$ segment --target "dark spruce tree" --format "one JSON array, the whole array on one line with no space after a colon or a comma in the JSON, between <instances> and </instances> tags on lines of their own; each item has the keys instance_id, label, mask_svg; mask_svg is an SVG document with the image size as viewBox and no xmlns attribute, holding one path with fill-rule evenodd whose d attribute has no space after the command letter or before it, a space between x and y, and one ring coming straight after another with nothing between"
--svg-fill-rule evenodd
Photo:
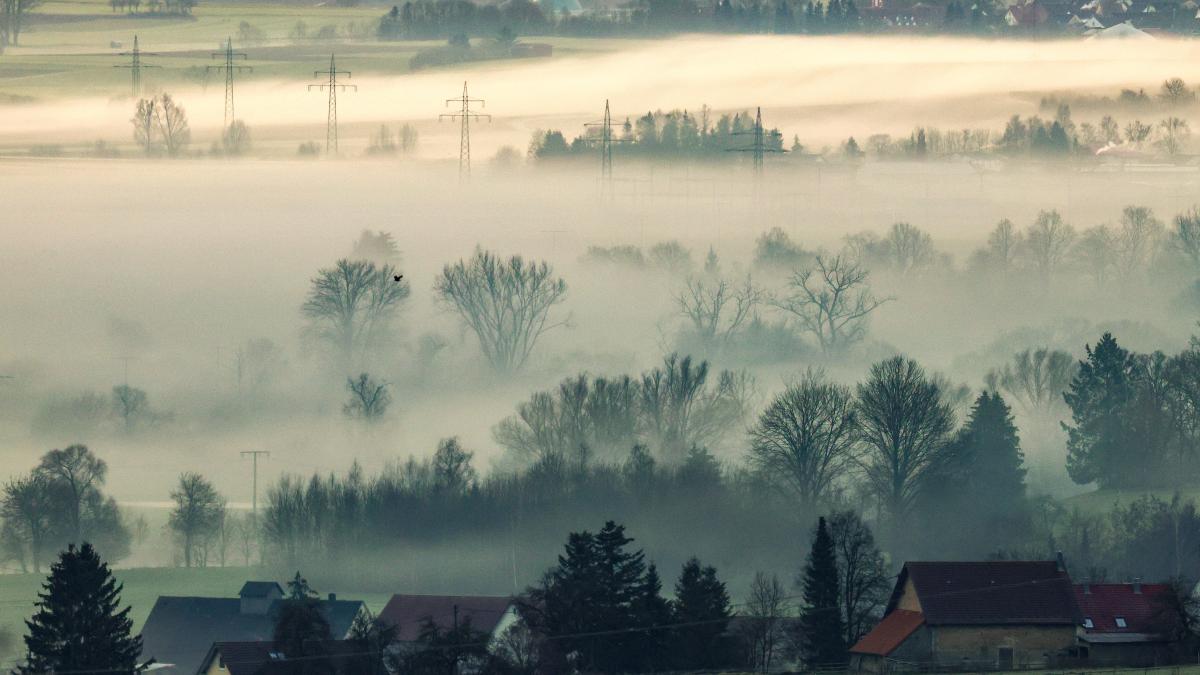
<instances>
[{"instance_id":1,"label":"dark spruce tree","mask_svg":"<svg viewBox=\"0 0 1200 675\"><path fill-rule=\"evenodd\" d=\"M841 609L838 604L840 597L836 551L824 517L820 517L818 522L811 550L801 578L805 602L800 619L802 656L809 667L826 667L843 665L847 659L847 647L845 643Z\"/></svg>"},{"instance_id":2,"label":"dark spruce tree","mask_svg":"<svg viewBox=\"0 0 1200 675\"><path fill-rule=\"evenodd\" d=\"M138 660L142 647L141 638L131 635L132 621L129 617L130 608L118 609L122 586L116 583L109 569L89 543L84 543L77 549L71 544L54 565L40 595L36 613L27 622L25 663L17 672L30 675L57 672L90 672L133 673L139 670Z\"/></svg>"},{"instance_id":3,"label":"dark spruce tree","mask_svg":"<svg viewBox=\"0 0 1200 675\"><path fill-rule=\"evenodd\" d=\"M1134 451L1142 445L1131 427L1128 410L1136 398L1134 359L1131 354L1120 346L1111 334L1105 333L1096 345L1087 347L1087 358L1079 364L1079 369L1064 397L1072 412L1072 424L1062 424L1068 435L1067 445L1068 451L1067 468L1069 476L1078 484L1097 482L1103 487L1132 485L1145 474L1147 458Z\"/></svg>"},{"instance_id":4,"label":"dark spruce tree","mask_svg":"<svg viewBox=\"0 0 1200 675\"><path fill-rule=\"evenodd\" d=\"M1010 408L998 392L985 392L977 397L967 422L957 440L960 447L960 455L969 469L966 482L970 487L971 500L991 512L1010 513L1019 509L1026 496L1024 457L1015 423Z\"/></svg>"},{"instance_id":5,"label":"dark spruce tree","mask_svg":"<svg viewBox=\"0 0 1200 675\"><path fill-rule=\"evenodd\" d=\"M305 657L304 661L297 661L288 668L289 673L311 672L325 665L318 657L322 656L326 642L332 639L331 630L316 593L298 571L293 580L288 583L288 596L275 607L274 641L277 648L290 658Z\"/></svg>"},{"instance_id":6,"label":"dark spruce tree","mask_svg":"<svg viewBox=\"0 0 1200 675\"><path fill-rule=\"evenodd\" d=\"M685 563L675 587L676 599L673 605L674 622L679 626L674 632L673 649L676 670L700 670L719 669L731 665L734 657L734 646L724 635L731 614L730 599L724 583L718 579L716 569L711 566L702 566L699 560L693 557Z\"/></svg>"}]
</instances>

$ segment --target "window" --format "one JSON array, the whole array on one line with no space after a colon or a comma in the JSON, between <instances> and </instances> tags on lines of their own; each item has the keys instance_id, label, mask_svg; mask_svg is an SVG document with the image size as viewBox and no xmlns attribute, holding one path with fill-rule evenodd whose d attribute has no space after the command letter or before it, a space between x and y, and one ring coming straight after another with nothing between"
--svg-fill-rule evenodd
<instances>
[{"instance_id":1,"label":"window","mask_svg":"<svg viewBox=\"0 0 1200 675\"><path fill-rule=\"evenodd\" d=\"M1115 617L1116 626L1119 628L1127 628L1127 624L1124 617Z\"/></svg>"},{"instance_id":2,"label":"window","mask_svg":"<svg viewBox=\"0 0 1200 675\"><path fill-rule=\"evenodd\" d=\"M1083 626L1088 629L1094 628L1094 623L1092 618L1086 617L1083 622Z\"/></svg>"}]
</instances>

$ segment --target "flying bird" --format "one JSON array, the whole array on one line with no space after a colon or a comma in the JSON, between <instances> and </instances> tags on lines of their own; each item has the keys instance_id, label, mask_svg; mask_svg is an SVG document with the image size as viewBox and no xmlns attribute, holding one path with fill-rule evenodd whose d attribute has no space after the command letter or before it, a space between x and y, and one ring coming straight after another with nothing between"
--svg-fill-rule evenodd
<instances>
[{"instance_id":1,"label":"flying bird","mask_svg":"<svg viewBox=\"0 0 1200 675\"><path fill-rule=\"evenodd\" d=\"M403 278L404 274L399 274L401 275L394 275L394 278L393 276L395 282L400 282Z\"/></svg>"}]
</instances>

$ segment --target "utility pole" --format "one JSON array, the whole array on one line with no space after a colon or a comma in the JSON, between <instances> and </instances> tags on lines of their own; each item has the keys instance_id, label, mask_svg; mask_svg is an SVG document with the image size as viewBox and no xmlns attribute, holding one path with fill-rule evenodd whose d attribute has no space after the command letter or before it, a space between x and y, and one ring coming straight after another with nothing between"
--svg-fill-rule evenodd
<instances>
[{"instance_id":1,"label":"utility pole","mask_svg":"<svg viewBox=\"0 0 1200 675\"><path fill-rule=\"evenodd\" d=\"M612 188L613 173L612 158L612 147L614 142L624 142L625 139L614 138L613 128L614 124L612 121L609 100L606 99L603 118L601 122L585 123L585 127L599 129L598 141L601 155L601 184L602 194L611 197L613 193Z\"/></svg>"},{"instance_id":2,"label":"utility pole","mask_svg":"<svg viewBox=\"0 0 1200 675\"><path fill-rule=\"evenodd\" d=\"M471 109L471 104L477 103L484 108L486 104L485 100L479 99L471 99L468 94L467 84L464 80L463 92L461 98L446 99L446 106L453 102L461 104L460 111L453 113L444 113L439 116L439 122L443 119L461 120L460 141L459 174L460 180L469 179L470 175L470 144L469 127L471 119L481 119L486 118L490 123L491 119L491 114L477 113Z\"/></svg>"},{"instance_id":3,"label":"utility pole","mask_svg":"<svg viewBox=\"0 0 1200 675\"><path fill-rule=\"evenodd\" d=\"M260 455L270 457L270 452L261 450L253 450L251 451L243 451L240 453L242 457L250 456L252 459L252 483L253 487L252 500L252 517L257 523L257 479L258 459Z\"/></svg>"},{"instance_id":4,"label":"utility pole","mask_svg":"<svg viewBox=\"0 0 1200 675\"><path fill-rule=\"evenodd\" d=\"M234 96L234 85L235 73L254 70L251 66L238 65L234 62L238 59L244 60L248 58L247 54L233 50L231 37L228 37L223 51L210 53L212 58L222 57L225 62L221 65L213 65L207 66L207 71L218 70L224 72L225 77L224 128L229 129L235 121Z\"/></svg>"},{"instance_id":5,"label":"utility pole","mask_svg":"<svg viewBox=\"0 0 1200 675\"><path fill-rule=\"evenodd\" d=\"M131 356L117 356L113 359L123 361L124 371L124 385L128 388L129 380L128 375L129 365L129 361L138 359L137 357Z\"/></svg>"},{"instance_id":6,"label":"utility pole","mask_svg":"<svg viewBox=\"0 0 1200 675\"><path fill-rule=\"evenodd\" d=\"M314 77L324 75L328 77L328 82L320 84L308 84L308 90L317 89L328 89L329 94L328 101L327 124L326 155L332 153L336 155L338 151L338 143L337 92L339 88L344 90L351 87L357 92L357 85L338 83L337 79L340 74L348 78L352 77L350 71L338 71L335 64L335 57L332 53L328 71L314 71Z\"/></svg>"},{"instance_id":7,"label":"utility pole","mask_svg":"<svg viewBox=\"0 0 1200 675\"><path fill-rule=\"evenodd\" d=\"M766 134L762 125L761 106L757 110L754 127L751 131L743 132L735 132L731 135L740 136L753 136L752 144L748 147L742 148L735 148L728 150L734 152L752 152L755 176L761 176L763 172L765 152L786 152L782 149L768 148L765 141L768 134L773 140L782 136L776 130Z\"/></svg>"},{"instance_id":8,"label":"utility pole","mask_svg":"<svg viewBox=\"0 0 1200 675\"><path fill-rule=\"evenodd\" d=\"M126 56L131 58L130 64L122 64L114 65L115 68L130 68L132 79L132 94L135 99L140 97L142 88L141 85L141 68L157 68L161 66L146 64L142 63L141 57L146 56L157 56L160 54L141 52L139 45L138 36L136 34L134 38L132 51L119 53L118 56Z\"/></svg>"}]
</instances>

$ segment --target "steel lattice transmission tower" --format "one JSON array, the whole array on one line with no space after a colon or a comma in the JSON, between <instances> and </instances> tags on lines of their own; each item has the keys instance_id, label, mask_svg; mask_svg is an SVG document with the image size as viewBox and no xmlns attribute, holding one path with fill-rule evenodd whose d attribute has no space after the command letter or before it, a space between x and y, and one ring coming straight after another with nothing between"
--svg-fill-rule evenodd
<instances>
[{"instance_id":1,"label":"steel lattice transmission tower","mask_svg":"<svg viewBox=\"0 0 1200 675\"><path fill-rule=\"evenodd\" d=\"M129 64L123 64L113 65L117 68L129 68L131 72L132 84L132 94L135 99L140 97L141 93L141 68L157 68L160 66L141 63L142 56L157 56L160 54L141 52L139 45L138 35L135 35L132 50L128 52L122 52L117 55L130 57L131 60Z\"/></svg>"},{"instance_id":2,"label":"steel lattice transmission tower","mask_svg":"<svg viewBox=\"0 0 1200 675\"><path fill-rule=\"evenodd\" d=\"M612 151L614 143L624 142L625 139L616 138L613 132L614 124L612 120L609 100L606 99L604 114L601 122L586 123L584 127L598 129L599 138L597 139L601 156L601 171L602 189L611 194L611 186L613 174L613 162Z\"/></svg>"},{"instance_id":3,"label":"steel lattice transmission tower","mask_svg":"<svg viewBox=\"0 0 1200 675\"><path fill-rule=\"evenodd\" d=\"M208 70L219 70L224 72L225 78L225 94L224 127L229 130L235 121L234 94L234 85L235 73L254 70L251 66L239 65L234 62L238 59L248 59L247 54L233 50L231 37L228 37L223 51L211 53L212 58L224 57L224 64L207 66Z\"/></svg>"},{"instance_id":4,"label":"steel lattice transmission tower","mask_svg":"<svg viewBox=\"0 0 1200 675\"><path fill-rule=\"evenodd\" d=\"M351 84L341 84L337 80L340 75L348 78L352 76L350 71L340 71L336 69L335 56L331 54L330 65L328 71L314 71L314 77L324 75L328 77L328 83L314 84L308 85L308 89L328 89L327 135L326 142L326 154L336 154L338 150L337 90L344 90L350 88L357 92L357 85Z\"/></svg>"},{"instance_id":5,"label":"steel lattice transmission tower","mask_svg":"<svg viewBox=\"0 0 1200 675\"><path fill-rule=\"evenodd\" d=\"M475 119L485 119L490 122L491 118L490 114L477 113L471 109L471 105L477 103L484 108L486 104L485 100L479 99L471 99L468 93L467 82L464 82L462 97L445 100L448 107L450 103L460 103L460 111L453 113L444 113L439 116L439 121L443 119L457 119L461 121L460 140L459 175L460 179L469 178L470 174L470 120Z\"/></svg>"},{"instance_id":6,"label":"steel lattice transmission tower","mask_svg":"<svg viewBox=\"0 0 1200 675\"><path fill-rule=\"evenodd\" d=\"M753 141L749 147L728 149L733 152L751 152L753 156L754 173L759 176L763 173L765 153L785 152L784 150L766 146L766 139L769 135L773 139L778 139L782 135L777 131L765 132L762 124L761 107L757 108L754 127L751 131L743 132L735 132L731 135L740 136L753 136Z\"/></svg>"}]
</instances>

